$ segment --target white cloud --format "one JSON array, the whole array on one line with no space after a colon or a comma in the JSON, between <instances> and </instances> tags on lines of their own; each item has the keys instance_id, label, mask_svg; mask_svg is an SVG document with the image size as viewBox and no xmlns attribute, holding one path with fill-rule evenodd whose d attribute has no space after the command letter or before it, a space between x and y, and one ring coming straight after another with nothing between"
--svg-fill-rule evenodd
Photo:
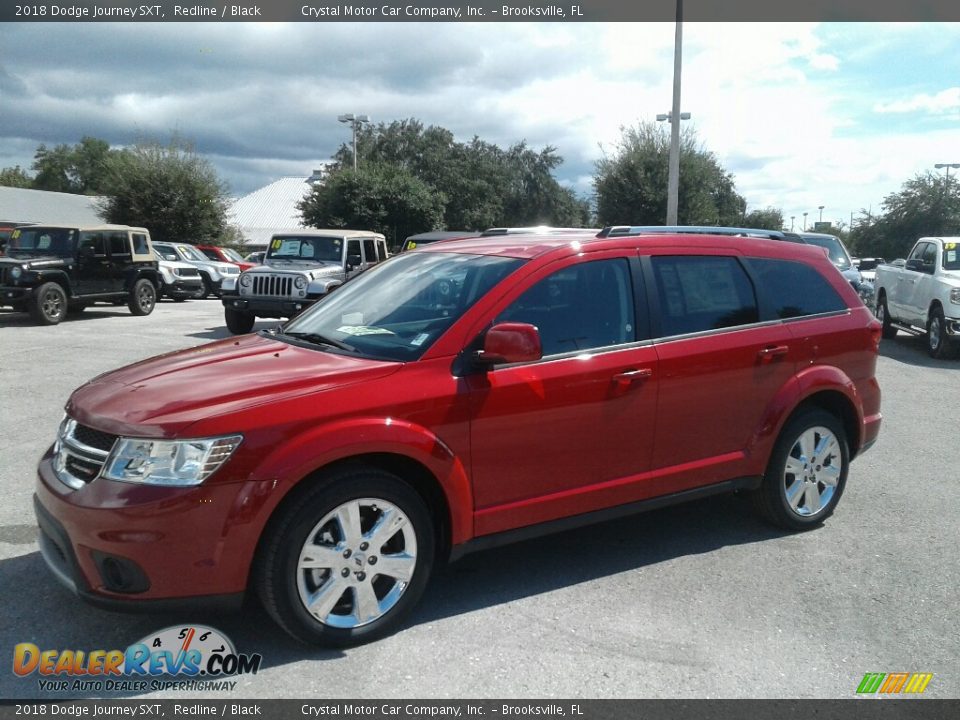
<instances>
[{"instance_id":1,"label":"white cloud","mask_svg":"<svg viewBox=\"0 0 960 720\"><path fill-rule=\"evenodd\" d=\"M905 113L924 112L937 115L960 110L960 87L951 87L933 95L924 93L918 94L906 100L900 100L887 103L879 103L874 106L874 111L882 114L895 113Z\"/></svg>"}]
</instances>

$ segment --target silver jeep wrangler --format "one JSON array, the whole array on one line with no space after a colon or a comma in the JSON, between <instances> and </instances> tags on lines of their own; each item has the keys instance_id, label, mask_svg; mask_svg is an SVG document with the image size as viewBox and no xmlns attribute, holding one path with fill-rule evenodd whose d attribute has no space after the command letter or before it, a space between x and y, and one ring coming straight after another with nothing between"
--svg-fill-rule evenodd
<instances>
[{"instance_id":1,"label":"silver jeep wrangler","mask_svg":"<svg viewBox=\"0 0 960 720\"><path fill-rule=\"evenodd\" d=\"M358 273L386 259L388 255L385 238L382 234L366 231L306 229L274 234L271 239L263 263L223 282L221 290L227 328L235 335L251 332L257 317L288 318L294 316Z\"/></svg>"}]
</instances>

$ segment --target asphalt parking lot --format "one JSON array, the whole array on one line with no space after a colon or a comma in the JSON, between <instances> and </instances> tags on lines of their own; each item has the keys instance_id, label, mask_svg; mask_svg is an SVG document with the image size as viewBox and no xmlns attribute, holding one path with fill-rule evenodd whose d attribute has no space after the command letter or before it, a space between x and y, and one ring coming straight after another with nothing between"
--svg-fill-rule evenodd
<instances>
[{"instance_id":1,"label":"asphalt parking lot","mask_svg":"<svg viewBox=\"0 0 960 720\"><path fill-rule=\"evenodd\" d=\"M956 620L958 571L960 361L929 360L921 339L904 336L882 342L878 373L883 392L884 424L878 444L852 465L846 492L835 515L821 528L801 535L784 534L755 519L746 503L735 497L720 497L472 555L435 576L410 623L396 635L370 645L339 652L314 650L291 641L255 606L235 615L124 616L90 608L61 588L48 573L36 547L32 505L35 462L52 440L69 392L94 375L146 357L227 336L219 301L162 302L148 318L133 317L124 307L97 306L57 327L35 327L26 316L0 310L0 376L2 384L0 463L0 698L61 697L39 689L36 676L21 680L10 671L13 645L30 641L45 649L121 649L154 631L178 623L205 623L223 630L241 651L264 655L259 674L241 676L234 692L195 694L205 698L447 698L852 697L865 672L933 672L926 696L960 697L960 635ZM157 692L152 697L182 697L191 693Z\"/></svg>"}]
</instances>

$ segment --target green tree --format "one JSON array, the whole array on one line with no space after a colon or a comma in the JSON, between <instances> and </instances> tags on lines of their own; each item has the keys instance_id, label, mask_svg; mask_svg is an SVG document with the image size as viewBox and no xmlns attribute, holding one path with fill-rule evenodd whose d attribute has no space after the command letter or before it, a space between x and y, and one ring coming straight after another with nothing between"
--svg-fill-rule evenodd
<instances>
[{"instance_id":1,"label":"green tree","mask_svg":"<svg viewBox=\"0 0 960 720\"><path fill-rule=\"evenodd\" d=\"M556 181L552 173L563 161L554 148L548 147L538 152L521 142L504 149L475 137L467 142L457 142L449 130L437 126L425 127L419 120L411 119L364 127L358 130L358 168L370 163L390 165L401 168L446 197L441 226L458 229L484 229L491 226L540 224L567 225L584 225L589 219L589 205ZM334 156L334 171L352 166L352 146L344 143Z\"/></svg>"},{"instance_id":2,"label":"green tree","mask_svg":"<svg viewBox=\"0 0 960 720\"><path fill-rule=\"evenodd\" d=\"M384 163L366 163L357 170L343 169L331 173L322 184L315 185L312 190L298 205L305 224L313 227L370 229L385 234L390 245L395 246L407 236L439 227L446 197L401 167Z\"/></svg>"},{"instance_id":3,"label":"green tree","mask_svg":"<svg viewBox=\"0 0 960 720\"><path fill-rule=\"evenodd\" d=\"M743 226L749 228L776 230L782 230L784 226L784 220L782 211L778 208L768 207L767 208L750 211L744 217Z\"/></svg>"},{"instance_id":4,"label":"green tree","mask_svg":"<svg viewBox=\"0 0 960 720\"><path fill-rule=\"evenodd\" d=\"M196 154L192 145L175 136L167 145L147 140L111 155L107 164L106 183L107 196L100 207L102 217L109 222L145 226L155 240L215 243L226 233L228 197L225 184L221 181L210 163Z\"/></svg>"},{"instance_id":5,"label":"green tree","mask_svg":"<svg viewBox=\"0 0 960 720\"><path fill-rule=\"evenodd\" d=\"M877 256L889 259L905 257L919 237L943 235L951 236L960 234L960 187L956 179L928 172L917 175L904 183L900 191L887 195L882 203L882 214L875 216L867 214L867 219L856 224L851 231L851 242L861 256Z\"/></svg>"},{"instance_id":6,"label":"green tree","mask_svg":"<svg viewBox=\"0 0 960 720\"><path fill-rule=\"evenodd\" d=\"M598 221L602 224L655 225L664 223L666 216L670 138L668 128L653 122L641 122L638 126L622 128L622 136L613 153L597 162L594 183ZM680 224L709 225L741 225L747 205L744 198L737 193L733 176L724 170L715 155L704 148L691 128L684 128L680 141L680 176L677 219Z\"/></svg>"},{"instance_id":7,"label":"green tree","mask_svg":"<svg viewBox=\"0 0 960 720\"><path fill-rule=\"evenodd\" d=\"M36 174L33 183L35 189L78 194L102 195L106 185L108 160L112 152L108 143L102 140L86 136L79 143L73 146L61 144L49 149L44 143L37 147L32 168Z\"/></svg>"},{"instance_id":8,"label":"green tree","mask_svg":"<svg viewBox=\"0 0 960 720\"><path fill-rule=\"evenodd\" d=\"M33 187L33 180L19 165L12 167L7 167L0 170L0 186L12 187L29 189Z\"/></svg>"}]
</instances>

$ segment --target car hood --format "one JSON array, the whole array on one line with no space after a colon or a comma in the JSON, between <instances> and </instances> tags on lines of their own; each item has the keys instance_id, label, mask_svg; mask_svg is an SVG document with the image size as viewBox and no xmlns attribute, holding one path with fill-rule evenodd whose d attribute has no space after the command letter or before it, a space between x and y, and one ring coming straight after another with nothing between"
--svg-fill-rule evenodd
<instances>
[{"instance_id":1,"label":"car hood","mask_svg":"<svg viewBox=\"0 0 960 720\"><path fill-rule=\"evenodd\" d=\"M158 260L160 268L177 269L192 269L196 267L195 265L179 261L162 260Z\"/></svg>"},{"instance_id":2,"label":"car hood","mask_svg":"<svg viewBox=\"0 0 960 720\"><path fill-rule=\"evenodd\" d=\"M67 260L61 257L46 255L42 255L18 257L7 255L0 258L0 265L7 266L27 266L33 269L37 269L45 267L62 266L66 264Z\"/></svg>"},{"instance_id":3,"label":"car hood","mask_svg":"<svg viewBox=\"0 0 960 720\"><path fill-rule=\"evenodd\" d=\"M252 273L276 273L280 272L301 274L311 279L327 275L331 275L343 272L341 263L335 262L298 260L294 261L275 261L271 260L269 264L258 265L245 272Z\"/></svg>"},{"instance_id":4,"label":"car hood","mask_svg":"<svg viewBox=\"0 0 960 720\"><path fill-rule=\"evenodd\" d=\"M399 369L400 364L352 357L288 344L266 335L250 335L235 339L228 339L156 357L98 376L75 391L67 405L67 412L80 423L108 433L141 437L177 437L195 422L298 396L325 391L388 375Z\"/></svg>"}]
</instances>

